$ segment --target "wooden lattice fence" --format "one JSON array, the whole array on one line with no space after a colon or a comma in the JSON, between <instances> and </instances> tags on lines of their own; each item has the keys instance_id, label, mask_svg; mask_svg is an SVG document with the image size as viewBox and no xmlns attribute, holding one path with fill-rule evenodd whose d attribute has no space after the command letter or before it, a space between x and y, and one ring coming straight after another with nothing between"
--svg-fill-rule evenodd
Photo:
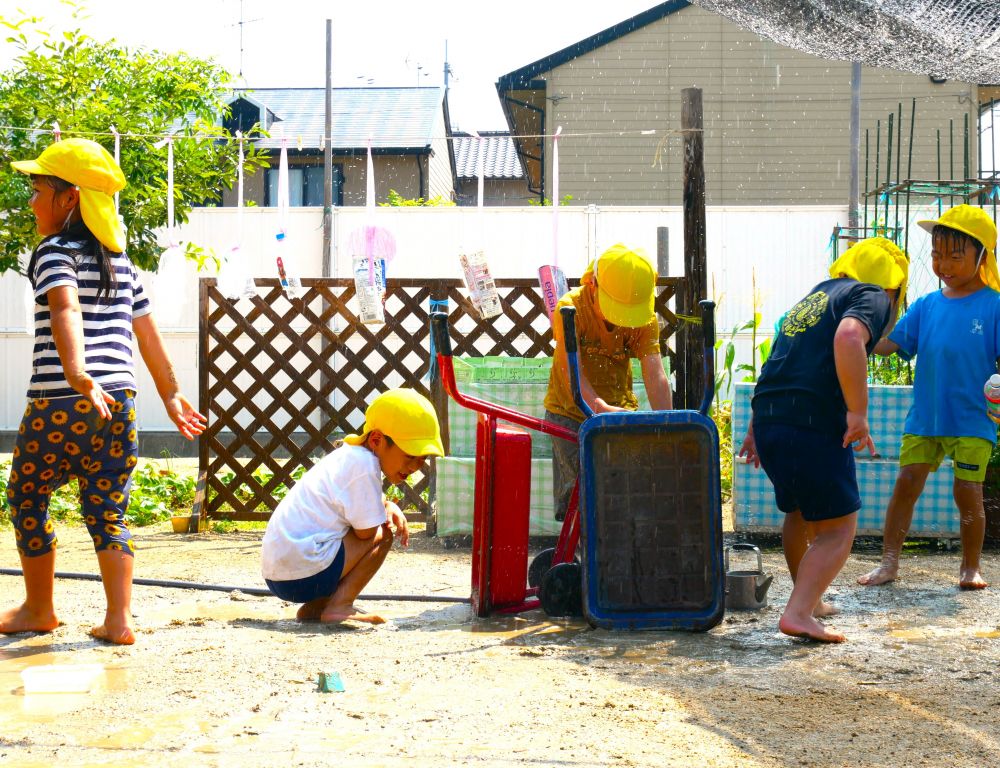
<instances>
[{"instance_id":1,"label":"wooden lattice fence","mask_svg":"<svg viewBox=\"0 0 1000 768\"><path fill-rule=\"evenodd\" d=\"M199 313L199 409L210 423L199 441L199 486L191 528L203 517L265 521L277 505L282 490L293 485L297 475L335 447L336 438L361 428L366 403L385 388L408 385L428 395L437 404L447 445L447 410L432 368L428 319L431 310L448 311L454 355L550 356L553 339L537 282L529 279L498 279L504 315L481 322L459 280L389 279L387 289L385 325L360 324L353 309L354 281L343 278L303 279L304 295L293 300L285 295L276 279L257 279L257 296L235 302L225 299L211 277L200 280ZM661 351L673 358L666 341L677 329L677 318L668 306L683 278L660 278L655 308L661 320ZM420 479L402 492L410 520L428 520L434 472L433 461Z\"/></svg>"}]
</instances>

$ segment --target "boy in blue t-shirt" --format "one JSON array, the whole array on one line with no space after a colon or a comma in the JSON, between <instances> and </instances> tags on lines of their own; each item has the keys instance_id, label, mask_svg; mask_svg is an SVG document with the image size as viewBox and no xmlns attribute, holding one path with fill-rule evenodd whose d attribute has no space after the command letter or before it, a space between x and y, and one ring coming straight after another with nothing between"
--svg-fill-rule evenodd
<instances>
[{"instance_id":1,"label":"boy in blue t-shirt","mask_svg":"<svg viewBox=\"0 0 1000 768\"><path fill-rule=\"evenodd\" d=\"M913 392L915 399L906 419L900 454L900 469L885 517L882 564L857 580L867 586L889 583L898 575L900 553L917 502L929 472L937 469L945 455L954 461L954 499L959 511L962 554L959 581L961 589L981 589L989 586L980 573L980 558L985 532L983 481L997 435L997 427L988 417L983 392L984 382L996 371L1000 353L1000 286L994 253L997 240L997 226L982 209L962 204L947 211L938 221L920 221L919 225L932 233L932 268L944 287L915 301L888 337L881 340L874 351L884 356L895 352L906 360L918 355Z\"/></svg>"}]
</instances>

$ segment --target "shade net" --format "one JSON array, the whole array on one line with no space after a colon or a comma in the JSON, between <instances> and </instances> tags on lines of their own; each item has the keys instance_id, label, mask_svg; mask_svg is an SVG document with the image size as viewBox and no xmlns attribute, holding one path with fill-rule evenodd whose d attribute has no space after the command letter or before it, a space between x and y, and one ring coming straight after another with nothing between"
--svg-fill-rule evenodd
<instances>
[{"instance_id":1,"label":"shade net","mask_svg":"<svg viewBox=\"0 0 1000 768\"><path fill-rule=\"evenodd\" d=\"M1000 84L1000 0L692 0L695 4L724 16L739 26L782 45L828 59L858 61L867 66L907 71L937 77L981 84Z\"/></svg>"}]
</instances>

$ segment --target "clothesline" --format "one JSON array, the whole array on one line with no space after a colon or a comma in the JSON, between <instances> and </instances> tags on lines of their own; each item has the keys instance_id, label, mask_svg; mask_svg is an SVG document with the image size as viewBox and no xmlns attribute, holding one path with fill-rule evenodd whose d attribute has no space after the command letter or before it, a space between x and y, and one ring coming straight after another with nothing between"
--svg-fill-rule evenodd
<instances>
[{"instance_id":1,"label":"clothesline","mask_svg":"<svg viewBox=\"0 0 1000 768\"><path fill-rule=\"evenodd\" d=\"M138 138L160 140L172 139L176 141L221 141L232 142L255 141L267 138L274 140L276 136L254 138L205 134L187 136L179 134L116 133L112 131L73 131L63 129L0 125L0 131L23 131L28 133L73 136L96 139L101 137L110 138L117 136L122 139ZM703 129L676 129L666 130L651 128L626 130L575 132L562 132L559 139L578 138L653 136L663 138L693 132L703 132ZM479 138L502 138L514 140L535 139L551 139L556 134L540 133L538 134L504 134L483 136ZM446 136L431 136L430 140L476 139L476 135ZM297 143L301 149L305 135L286 136L290 143ZM319 139L321 148L325 145L326 137L321 135Z\"/></svg>"}]
</instances>

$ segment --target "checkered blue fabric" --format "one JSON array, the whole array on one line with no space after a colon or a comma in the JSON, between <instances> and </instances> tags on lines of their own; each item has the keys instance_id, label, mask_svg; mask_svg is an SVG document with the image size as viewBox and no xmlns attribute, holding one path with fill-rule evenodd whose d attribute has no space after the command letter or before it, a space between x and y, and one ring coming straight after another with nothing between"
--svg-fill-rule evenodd
<instances>
[{"instance_id":1,"label":"checkered blue fabric","mask_svg":"<svg viewBox=\"0 0 1000 768\"><path fill-rule=\"evenodd\" d=\"M912 401L912 388L904 386L870 386L869 391L869 421L873 438L880 458L870 458L865 454L856 456L858 484L862 502L857 531L863 535L881 535L887 506L893 490L898 469L898 457L905 418ZM763 470L746 464L739 458L734 458L733 504L736 531L774 532L780 530L784 516L775 505L772 485ZM923 492L916 506L910 532L911 536L950 537L959 535L959 521L952 495L953 474L951 461L946 459L937 472L930 474ZM733 450L738 450L751 418L750 400L753 390L753 384L737 384L733 404Z\"/></svg>"},{"instance_id":2,"label":"checkered blue fabric","mask_svg":"<svg viewBox=\"0 0 1000 768\"><path fill-rule=\"evenodd\" d=\"M472 533L475 492L475 458L446 457L437 459L437 496L436 509L437 531L438 536L459 535L468 535ZM531 459L531 480L529 534L533 536L557 536L562 524L554 519L552 492L552 459Z\"/></svg>"}]
</instances>

